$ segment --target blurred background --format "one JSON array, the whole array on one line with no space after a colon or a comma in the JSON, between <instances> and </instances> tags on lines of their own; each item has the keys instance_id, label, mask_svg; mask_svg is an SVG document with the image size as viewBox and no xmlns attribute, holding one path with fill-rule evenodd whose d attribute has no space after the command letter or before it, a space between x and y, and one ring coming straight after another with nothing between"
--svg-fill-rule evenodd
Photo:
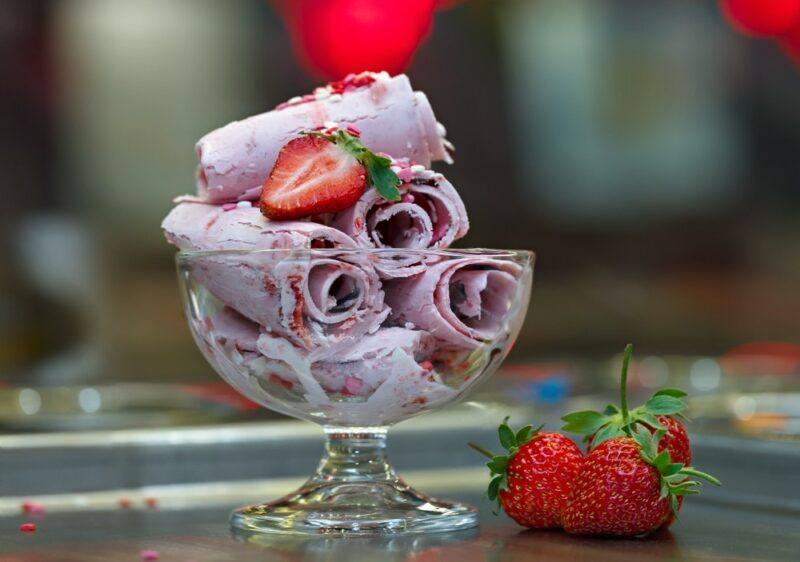
<instances>
[{"instance_id":1,"label":"blurred background","mask_svg":"<svg viewBox=\"0 0 800 562\"><path fill-rule=\"evenodd\" d=\"M457 149L455 166L440 167L463 194L473 227L463 246L534 249L538 257L532 309L517 345L498 381L525 389L516 399L548 402L614 377L616 355L629 340L636 344L638 385L651 388L675 379L699 394L746 389L768 394L767 425L783 428L798 416L775 398L800 386L800 275L800 72L790 45L740 34L712 0L470 0L440 9L407 71L415 87L426 92ZM313 89L330 69L304 52L286 2L239 0L0 0L0 432L122 427L265 417L221 384L195 348L182 315L172 255L158 227L175 196L194 191L195 141L208 131ZM748 397L730 406L740 420L753 420L762 400Z\"/></svg>"}]
</instances>

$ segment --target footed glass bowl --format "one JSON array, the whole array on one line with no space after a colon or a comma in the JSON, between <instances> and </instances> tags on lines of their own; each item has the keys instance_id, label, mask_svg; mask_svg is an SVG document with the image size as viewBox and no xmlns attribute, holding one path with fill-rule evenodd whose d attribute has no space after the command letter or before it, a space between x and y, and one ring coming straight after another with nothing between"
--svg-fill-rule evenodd
<instances>
[{"instance_id":1,"label":"footed glass bowl","mask_svg":"<svg viewBox=\"0 0 800 562\"><path fill-rule=\"evenodd\" d=\"M269 409L322 425L328 440L317 472L297 491L280 499L235 510L231 522L233 527L250 532L360 534L382 534L456 530L477 526L477 511L471 506L433 499L412 489L397 476L385 454L386 431L391 425L462 399L477 382L495 371L511 348L526 315L531 291L533 256L531 252L498 250L308 249L292 250L180 252L176 258L188 322L197 345L217 372L243 395Z\"/></svg>"}]
</instances>

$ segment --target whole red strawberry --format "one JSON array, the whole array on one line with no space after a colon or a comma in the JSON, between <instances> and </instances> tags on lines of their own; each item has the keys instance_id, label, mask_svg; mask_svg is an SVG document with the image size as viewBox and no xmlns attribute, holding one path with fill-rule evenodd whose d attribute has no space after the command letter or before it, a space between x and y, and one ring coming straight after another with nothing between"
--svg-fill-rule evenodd
<instances>
[{"instance_id":1,"label":"whole red strawberry","mask_svg":"<svg viewBox=\"0 0 800 562\"><path fill-rule=\"evenodd\" d=\"M683 424L679 418L687 407L682 398L687 394L679 389L668 388L657 391L644 405L628 410L626 390L628 368L632 353L632 344L626 346L622 369L620 391L620 408L610 403L603 412L591 411L582 411L569 414L561 419L567 423L562 427L566 431L583 434L589 443L589 451L611 438L625 436L628 430L643 426L653 432L661 429L664 433L664 437L659 443L659 451L667 449L673 462L689 465L692 459L689 437Z\"/></svg>"},{"instance_id":2,"label":"whole red strawberry","mask_svg":"<svg viewBox=\"0 0 800 562\"><path fill-rule=\"evenodd\" d=\"M668 500L659 496L660 485L658 471L640 457L638 446L633 439L616 437L603 442L588 454L574 484L573 493L564 512L563 521L564 528L567 532L581 534L622 535L637 535L659 528L671 514Z\"/></svg>"},{"instance_id":3,"label":"whole red strawberry","mask_svg":"<svg viewBox=\"0 0 800 562\"><path fill-rule=\"evenodd\" d=\"M692 455L689 436L684 425L677 417L662 415L657 418L660 424L665 428L665 432L659 443L658 452L665 450L669 452L671 460L689 466L692 460ZM655 431L655 427L647 426L651 431Z\"/></svg>"},{"instance_id":4,"label":"whole red strawberry","mask_svg":"<svg viewBox=\"0 0 800 562\"><path fill-rule=\"evenodd\" d=\"M505 512L520 525L537 529L558 528L562 523L562 515L574 481L583 460L583 453L570 439L560 433L546 432L526 426L515 433L504 420L498 429L501 444L508 451L507 455L496 456L477 445L470 444L474 449L491 458L488 464L493 477L489 484L488 495L491 500L496 500Z\"/></svg>"},{"instance_id":5,"label":"whole red strawberry","mask_svg":"<svg viewBox=\"0 0 800 562\"><path fill-rule=\"evenodd\" d=\"M669 452L657 450L662 430L652 433L640 426L628 437L616 437L603 441L586 456L574 483L571 495L563 515L563 527L567 532L584 535L633 536L650 533L670 524L680 507L683 496L698 493L699 482L689 478L697 476L719 486L718 480L693 468L670 462Z\"/></svg>"}]
</instances>

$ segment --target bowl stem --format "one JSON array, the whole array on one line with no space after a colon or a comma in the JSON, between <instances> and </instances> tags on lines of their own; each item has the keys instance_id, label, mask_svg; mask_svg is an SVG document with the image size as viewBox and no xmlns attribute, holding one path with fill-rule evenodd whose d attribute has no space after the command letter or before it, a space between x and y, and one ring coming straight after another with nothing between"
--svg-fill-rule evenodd
<instances>
[{"instance_id":1,"label":"bowl stem","mask_svg":"<svg viewBox=\"0 0 800 562\"><path fill-rule=\"evenodd\" d=\"M234 530L245 534L264 533L359 535L381 535L410 533L454 531L477 526L477 511L469 505L436 500L416 491L397 476L386 455L386 427L325 427L326 441L323 456L316 473L297 491L275 501L243 508L234 512L231 521Z\"/></svg>"}]
</instances>

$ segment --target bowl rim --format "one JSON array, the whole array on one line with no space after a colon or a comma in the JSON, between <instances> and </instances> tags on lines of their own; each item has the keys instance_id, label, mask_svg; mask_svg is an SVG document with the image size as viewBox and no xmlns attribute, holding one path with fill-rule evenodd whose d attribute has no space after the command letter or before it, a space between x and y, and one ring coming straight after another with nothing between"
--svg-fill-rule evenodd
<instances>
[{"instance_id":1,"label":"bowl rim","mask_svg":"<svg viewBox=\"0 0 800 562\"><path fill-rule=\"evenodd\" d=\"M282 248L278 249L232 249L210 250L181 250L176 253L176 260L184 261L202 257L229 256L278 255L289 257L294 256L332 257L351 256L411 255L420 256L434 256L448 258L465 258L510 259L530 263L535 262L536 254L530 250L508 249L472 248L422 249L399 248Z\"/></svg>"}]
</instances>

